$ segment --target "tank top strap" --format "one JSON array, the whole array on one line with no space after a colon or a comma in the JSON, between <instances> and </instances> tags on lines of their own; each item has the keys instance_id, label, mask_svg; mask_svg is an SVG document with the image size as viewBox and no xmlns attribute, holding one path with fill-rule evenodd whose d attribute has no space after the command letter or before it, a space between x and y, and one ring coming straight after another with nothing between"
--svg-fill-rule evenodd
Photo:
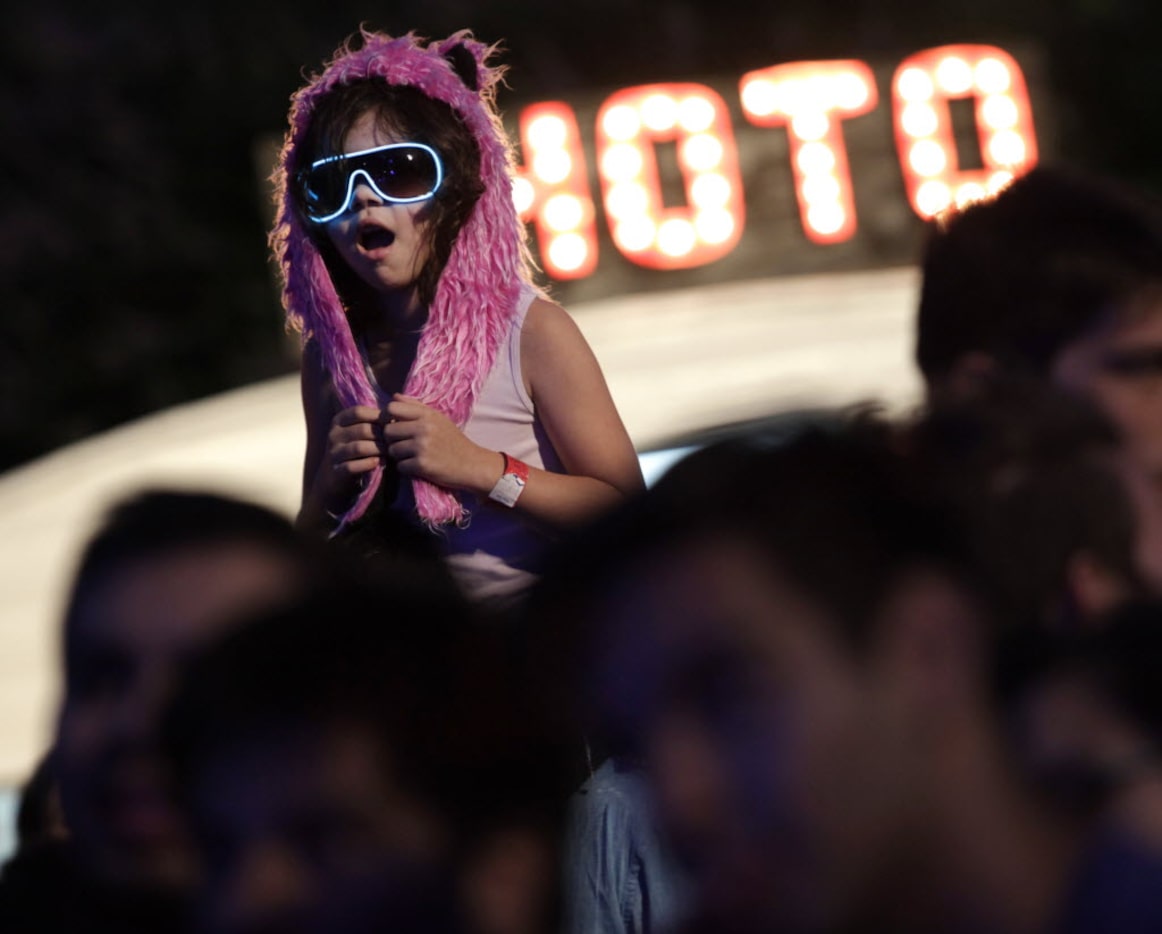
<instances>
[{"instance_id":1,"label":"tank top strap","mask_svg":"<svg viewBox=\"0 0 1162 934\"><path fill-rule=\"evenodd\" d=\"M534 287L528 284L522 283L518 296L515 315L514 316L514 325L519 330L523 325L529 309L533 301L540 296L540 292Z\"/></svg>"},{"instance_id":2,"label":"tank top strap","mask_svg":"<svg viewBox=\"0 0 1162 934\"><path fill-rule=\"evenodd\" d=\"M510 331L507 352L507 381L523 406L531 414L533 410L533 404L524 386L521 356L521 335L526 318L532 303L540 294L533 286L522 284L512 325Z\"/></svg>"}]
</instances>

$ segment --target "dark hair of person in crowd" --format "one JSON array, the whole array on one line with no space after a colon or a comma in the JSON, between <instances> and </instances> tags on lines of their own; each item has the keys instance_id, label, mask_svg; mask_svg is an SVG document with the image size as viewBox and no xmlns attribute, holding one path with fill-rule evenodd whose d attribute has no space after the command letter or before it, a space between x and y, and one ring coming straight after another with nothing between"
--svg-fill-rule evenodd
<instances>
[{"instance_id":1,"label":"dark hair of person in crowd","mask_svg":"<svg viewBox=\"0 0 1162 934\"><path fill-rule=\"evenodd\" d=\"M930 388L939 388L973 354L1004 370L1046 377L1062 348L1101 324L1108 315L1130 312L1137 301L1162 298L1162 208L1148 192L1130 190L1121 183L1063 166L1041 165L1016 180L998 195L931 221L921 260L922 282L916 333L915 359Z\"/></svg>"},{"instance_id":2,"label":"dark hair of person in crowd","mask_svg":"<svg viewBox=\"0 0 1162 934\"><path fill-rule=\"evenodd\" d=\"M685 457L625 508L577 535L555 552L551 568L530 602L528 633L550 693L557 687L557 713L566 718L579 715L572 699L602 688L576 684L577 673L587 671L586 659L601 634L590 629L594 603L625 577L627 565L654 551L721 535L745 540L787 572L787 577L834 616L845 640L857 652L868 640L876 609L906 571L932 566L956 577L965 574L964 551L956 526L912 484L897 453L894 425L872 406L858 406L840 411L807 413L795 426L718 441ZM585 723L595 758L608 752L633 755L632 743L614 721L605 721L594 733L594 723Z\"/></svg>"},{"instance_id":3,"label":"dark hair of person in crowd","mask_svg":"<svg viewBox=\"0 0 1162 934\"><path fill-rule=\"evenodd\" d=\"M178 549L212 547L224 544L251 544L301 560L306 544L286 517L264 506L231 496L208 492L158 489L143 491L116 504L81 553L66 613L64 630L67 663L70 638L74 628L76 615L84 610L88 590L99 583L106 572L116 570L140 558L149 558Z\"/></svg>"}]
</instances>

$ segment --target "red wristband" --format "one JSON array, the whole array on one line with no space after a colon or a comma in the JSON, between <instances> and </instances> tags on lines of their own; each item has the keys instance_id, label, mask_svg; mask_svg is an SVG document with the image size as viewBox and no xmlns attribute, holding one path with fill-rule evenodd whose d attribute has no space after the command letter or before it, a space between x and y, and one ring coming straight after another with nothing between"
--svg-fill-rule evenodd
<instances>
[{"instance_id":1,"label":"red wristband","mask_svg":"<svg viewBox=\"0 0 1162 934\"><path fill-rule=\"evenodd\" d=\"M501 451L504 460L504 469L502 475L489 494L489 498L510 508L514 506L529 478L529 465Z\"/></svg>"}]
</instances>

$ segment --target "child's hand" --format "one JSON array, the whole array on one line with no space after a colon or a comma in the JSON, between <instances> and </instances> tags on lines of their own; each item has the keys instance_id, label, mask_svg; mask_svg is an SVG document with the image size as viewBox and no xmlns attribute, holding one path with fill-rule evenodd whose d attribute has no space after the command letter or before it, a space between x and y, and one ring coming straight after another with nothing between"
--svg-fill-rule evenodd
<instances>
[{"instance_id":1,"label":"child's hand","mask_svg":"<svg viewBox=\"0 0 1162 934\"><path fill-rule=\"evenodd\" d=\"M500 453L486 449L469 440L447 416L414 398L396 393L384 412L390 421L381 428L388 455L395 460L400 473L420 477L443 487L487 495L503 472L504 459Z\"/></svg>"},{"instance_id":2,"label":"child's hand","mask_svg":"<svg viewBox=\"0 0 1162 934\"><path fill-rule=\"evenodd\" d=\"M355 406L343 410L335 415L328 436L327 456L334 475L339 482L343 484L373 470L383 459L383 450L378 435L378 427L385 418L379 409L368 406Z\"/></svg>"}]
</instances>

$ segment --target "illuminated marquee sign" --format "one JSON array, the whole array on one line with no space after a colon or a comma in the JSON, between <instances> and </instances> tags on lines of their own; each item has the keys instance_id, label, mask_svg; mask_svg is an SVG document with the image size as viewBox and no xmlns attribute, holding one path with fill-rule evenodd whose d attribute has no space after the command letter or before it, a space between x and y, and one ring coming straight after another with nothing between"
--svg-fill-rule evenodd
<instances>
[{"instance_id":1,"label":"illuminated marquee sign","mask_svg":"<svg viewBox=\"0 0 1162 934\"><path fill-rule=\"evenodd\" d=\"M735 100L745 124L732 117L727 97L704 83L651 84L617 90L600 102L589 125L580 123L577 109L565 102L540 102L521 108L518 118L523 161L513 190L523 219L531 224L545 272L561 282L592 276L610 242L618 255L638 267L655 270L698 269L730 255L745 236L748 204L740 160L742 131L783 130L799 223L808 241L818 245L841 244L854 238L860 221L844 123L878 109L882 91L870 66L858 60L793 62L749 72L738 81ZM993 193L1037 163L1038 154L1026 77L1013 56L990 45L950 45L918 52L899 62L884 93L889 96L897 178L911 211L922 220ZM980 158L965 165L954 130L953 106L969 106ZM680 183L667 192L660 157L664 149L672 153ZM592 163L583 144L582 127L592 131Z\"/></svg>"}]
</instances>

